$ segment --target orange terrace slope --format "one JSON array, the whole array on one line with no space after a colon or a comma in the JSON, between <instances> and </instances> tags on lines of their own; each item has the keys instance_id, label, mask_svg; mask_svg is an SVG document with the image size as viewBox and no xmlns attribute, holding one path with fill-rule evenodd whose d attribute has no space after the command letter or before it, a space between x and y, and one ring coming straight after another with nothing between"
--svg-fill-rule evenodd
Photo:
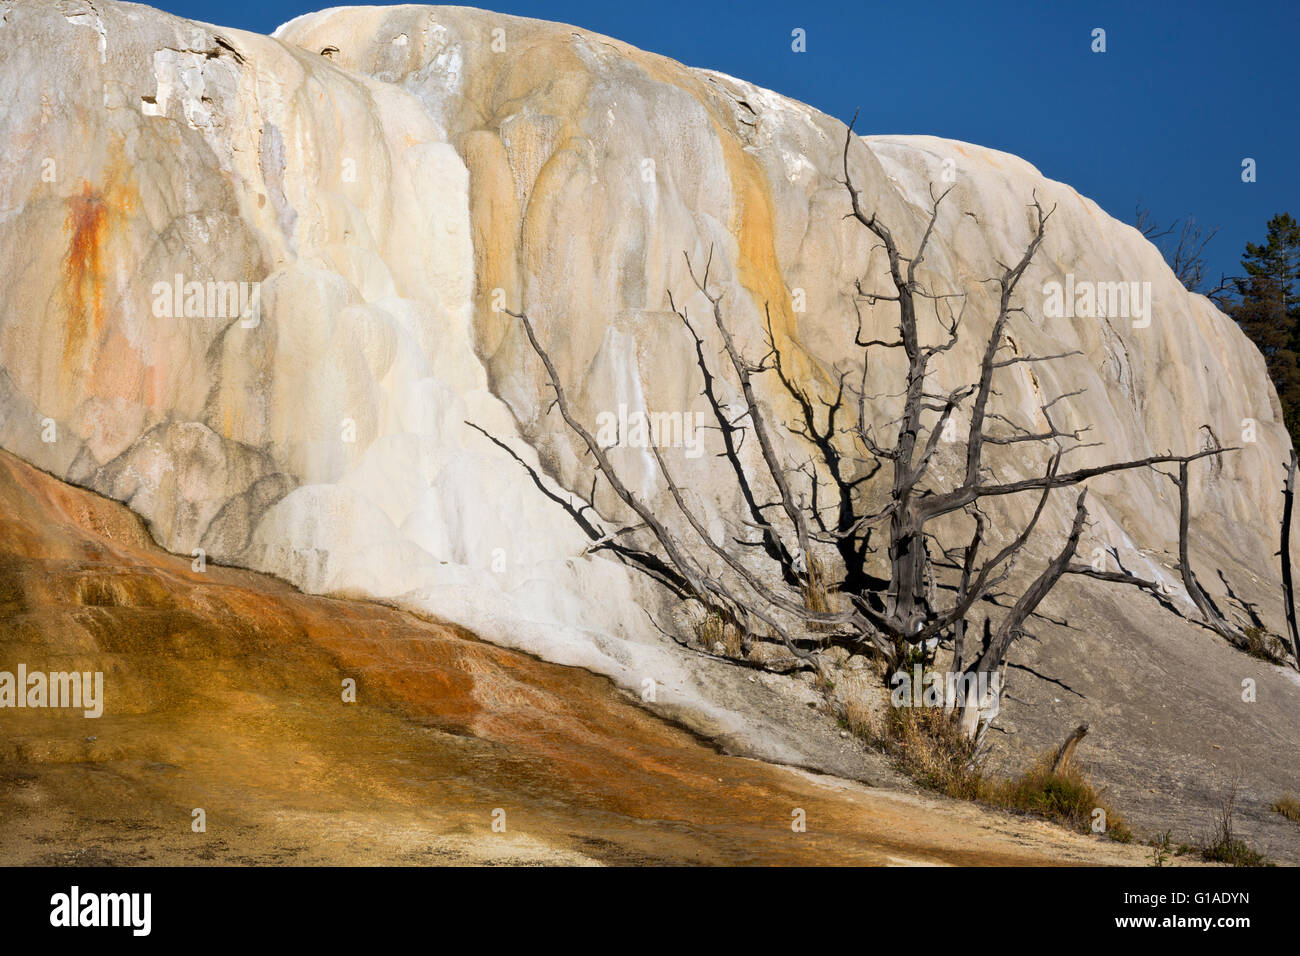
<instances>
[{"instance_id":1,"label":"orange terrace slope","mask_svg":"<svg viewBox=\"0 0 1300 956\"><path fill-rule=\"evenodd\" d=\"M309 596L267 576L212 566L203 573L155 546L138 518L125 507L60 482L6 453L0 453L0 671L103 671L105 707L98 720L70 710L0 708L0 863L316 864L529 862L582 863L983 864L1142 863L1148 854L960 803L885 790L721 754L629 700L604 679L488 645L461 630L373 604ZM340 687L346 677L356 681L357 702L344 704ZM795 808L806 813L807 832L792 832ZM207 830L194 833L193 810L203 809Z\"/></svg>"}]
</instances>

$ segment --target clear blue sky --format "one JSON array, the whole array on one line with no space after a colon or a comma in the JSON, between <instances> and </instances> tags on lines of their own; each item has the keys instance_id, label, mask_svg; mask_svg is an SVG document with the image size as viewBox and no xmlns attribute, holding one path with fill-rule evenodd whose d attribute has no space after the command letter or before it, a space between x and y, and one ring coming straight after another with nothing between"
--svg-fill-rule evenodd
<instances>
[{"instance_id":1,"label":"clear blue sky","mask_svg":"<svg viewBox=\"0 0 1300 956\"><path fill-rule=\"evenodd\" d=\"M1213 275L1236 272L1244 243L1262 238L1268 217L1283 210L1300 217L1300 123L1296 64L1300 59L1300 4L1294 0L1061 2L1001 2L997 0L869 0L786 2L775 0L492 0L491 10L579 25L692 65L720 70L813 105L846 121L861 106L858 130L864 133L928 133L1018 153L1050 177L1068 183L1129 223L1140 199L1162 223L1186 215L1221 229L1207 250ZM302 12L330 5L320 0L159 0L155 6L192 18L265 33ZM1257 162L1257 182L1242 183L1240 163L1248 156ZM806 30L807 52L791 51L791 30ZM1092 53L1092 30L1105 28L1107 52Z\"/></svg>"}]
</instances>

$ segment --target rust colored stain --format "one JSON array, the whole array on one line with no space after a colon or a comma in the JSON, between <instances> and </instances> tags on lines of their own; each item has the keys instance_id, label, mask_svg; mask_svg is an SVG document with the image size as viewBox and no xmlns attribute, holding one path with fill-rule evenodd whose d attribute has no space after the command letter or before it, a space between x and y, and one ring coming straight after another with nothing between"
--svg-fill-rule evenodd
<instances>
[{"instance_id":1,"label":"rust colored stain","mask_svg":"<svg viewBox=\"0 0 1300 956\"><path fill-rule=\"evenodd\" d=\"M154 544L142 521L120 504L66 485L0 450L0 661L26 659L34 671L75 659L83 669L104 671L107 706L92 738L83 723L44 709L8 714L0 740L0 845L5 863L35 862L89 847L120 863L139 862L138 847L159 863L194 864L197 846L221 862L388 864L496 860L705 863L866 864L921 862L984 864L1140 863L1144 852L957 804L883 792L722 755L628 701L606 679L479 642L465 630L379 605L302 594L277 579L212 564L203 572ZM219 845L195 844L187 827L195 792L208 794L207 811L230 822ZM508 807L511 834L524 834L524 842L489 830L488 811ZM789 823L796 806L816 825L796 837ZM357 701L341 700L343 677L356 678Z\"/></svg>"},{"instance_id":2,"label":"rust colored stain","mask_svg":"<svg viewBox=\"0 0 1300 956\"><path fill-rule=\"evenodd\" d=\"M64 266L64 280L69 312L64 354L65 362L75 360L86 340L88 327L97 333L103 323L103 248L107 230L108 208L103 195L88 182L83 182L81 194L69 197L65 228L71 234Z\"/></svg>"}]
</instances>

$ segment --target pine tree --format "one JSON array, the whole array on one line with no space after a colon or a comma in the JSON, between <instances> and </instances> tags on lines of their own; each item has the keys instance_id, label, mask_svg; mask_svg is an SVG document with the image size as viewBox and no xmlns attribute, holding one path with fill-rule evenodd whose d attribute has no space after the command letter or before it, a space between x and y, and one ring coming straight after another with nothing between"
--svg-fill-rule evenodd
<instances>
[{"instance_id":1,"label":"pine tree","mask_svg":"<svg viewBox=\"0 0 1300 956\"><path fill-rule=\"evenodd\" d=\"M1246 274L1235 281L1238 299L1229 309L1230 314L1263 354L1269 374L1276 388L1286 424L1294 443L1300 444L1300 224L1286 212L1272 217L1267 226L1267 238L1263 244L1248 243L1242 264Z\"/></svg>"}]
</instances>

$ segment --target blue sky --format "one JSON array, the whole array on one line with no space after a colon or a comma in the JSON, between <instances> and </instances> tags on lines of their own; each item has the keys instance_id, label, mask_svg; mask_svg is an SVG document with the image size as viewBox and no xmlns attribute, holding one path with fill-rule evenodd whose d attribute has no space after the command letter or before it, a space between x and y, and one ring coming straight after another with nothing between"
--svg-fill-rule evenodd
<instances>
[{"instance_id":1,"label":"blue sky","mask_svg":"<svg viewBox=\"0 0 1300 956\"><path fill-rule=\"evenodd\" d=\"M1207 249L1212 275L1236 272L1245 241L1262 239L1267 218L1282 210L1300 216L1300 131L1296 71L1300 7L1294 0L1239 2L1003 2L999 0L808 2L689 0L492 0L491 10L571 23L696 66L719 69L812 105L847 121L860 106L860 133L928 133L1005 150L1026 158L1048 176L1068 183L1129 223L1141 200L1162 223L1187 215L1221 230ZM327 3L309 0L160 0L154 5L183 16L260 32ZM1242 183L1242 160L1249 157L1257 163L1257 182ZM791 51L791 30L806 31L806 53ZM1106 53L1092 53L1092 30L1106 30Z\"/></svg>"}]
</instances>

